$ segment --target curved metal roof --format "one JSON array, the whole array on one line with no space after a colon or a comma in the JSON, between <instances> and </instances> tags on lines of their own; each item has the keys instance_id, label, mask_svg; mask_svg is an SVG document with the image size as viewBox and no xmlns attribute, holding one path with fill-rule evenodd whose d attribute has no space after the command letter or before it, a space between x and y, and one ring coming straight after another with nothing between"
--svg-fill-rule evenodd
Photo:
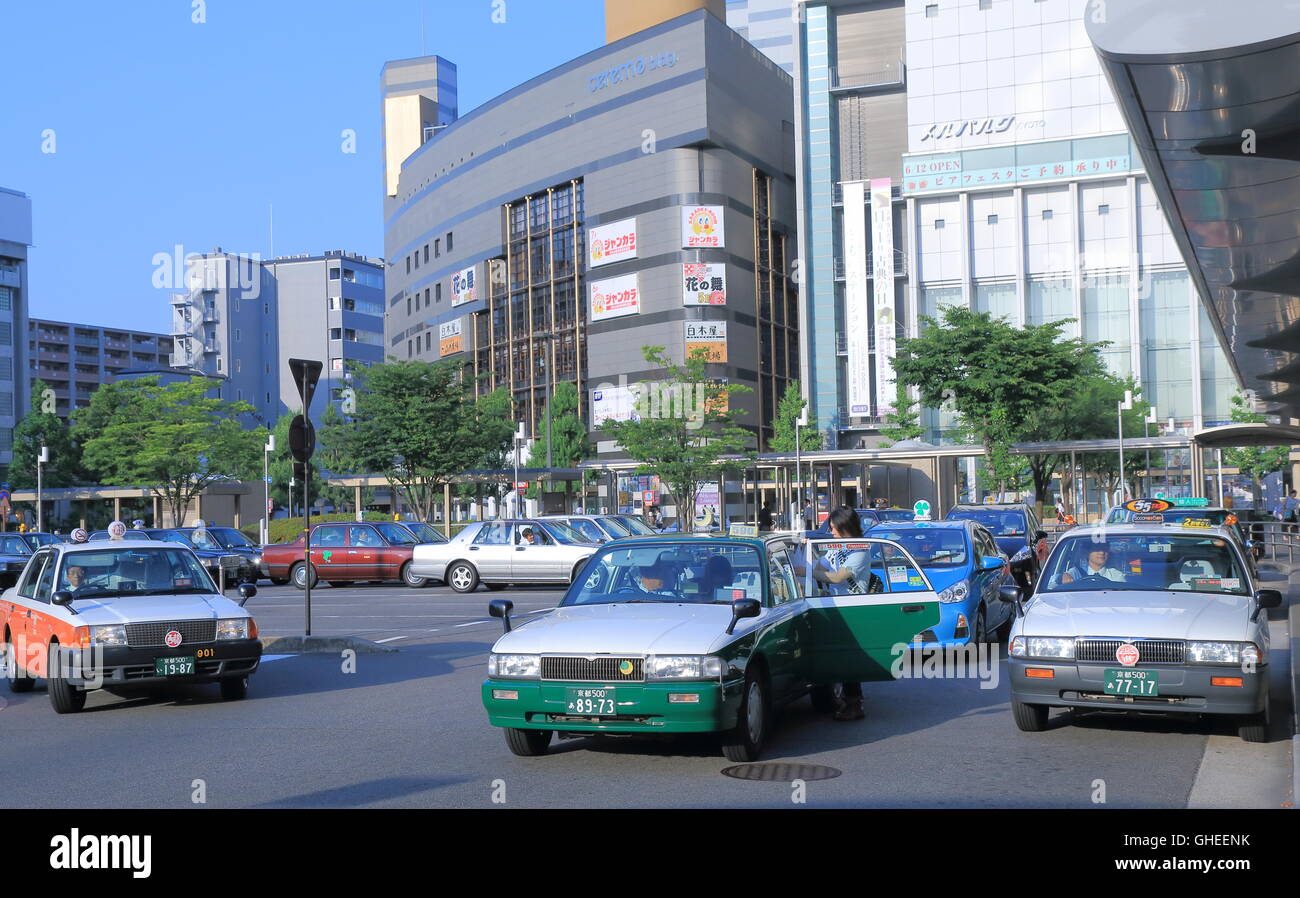
<instances>
[{"instance_id":1,"label":"curved metal roof","mask_svg":"<svg viewBox=\"0 0 1300 898\"><path fill-rule=\"evenodd\" d=\"M1274 425L1263 423L1237 423L1205 429L1193 435L1193 441L1205 448L1231 448L1247 446L1273 446L1300 445L1300 427L1285 425Z\"/></svg>"}]
</instances>

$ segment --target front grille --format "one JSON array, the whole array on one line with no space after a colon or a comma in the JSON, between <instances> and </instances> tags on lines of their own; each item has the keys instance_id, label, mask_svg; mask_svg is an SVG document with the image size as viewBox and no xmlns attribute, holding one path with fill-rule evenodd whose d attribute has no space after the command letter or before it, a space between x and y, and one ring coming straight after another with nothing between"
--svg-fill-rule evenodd
<instances>
[{"instance_id":1,"label":"front grille","mask_svg":"<svg viewBox=\"0 0 1300 898\"><path fill-rule=\"evenodd\" d=\"M166 646L165 637L170 630L178 630L182 637L181 647L191 644L211 643L215 641L216 620L192 620L186 621L132 623L126 624L127 645L133 647Z\"/></svg>"},{"instance_id":2,"label":"front grille","mask_svg":"<svg viewBox=\"0 0 1300 898\"><path fill-rule=\"evenodd\" d=\"M626 681L640 681L644 679L642 658L628 657L598 657L594 658L542 656L540 666L541 678L552 680L613 682ZM620 672L618 667L625 662L631 663L631 671L625 674Z\"/></svg>"},{"instance_id":3,"label":"front grille","mask_svg":"<svg viewBox=\"0 0 1300 898\"><path fill-rule=\"evenodd\" d=\"M1130 642L1139 650L1139 664L1182 664L1185 660L1185 643L1181 640L1135 639ZM1116 663L1115 651L1127 641L1118 639L1088 638L1079 638L1076 642L1076 660L1084 662L1099 662Z\"/></svg>"}]
</instances>

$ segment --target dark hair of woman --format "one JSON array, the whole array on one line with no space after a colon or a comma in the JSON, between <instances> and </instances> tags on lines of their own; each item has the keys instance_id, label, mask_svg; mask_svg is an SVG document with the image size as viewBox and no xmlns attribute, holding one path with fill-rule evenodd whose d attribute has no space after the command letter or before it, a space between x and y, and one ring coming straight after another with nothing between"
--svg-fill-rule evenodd
<instances>
[{"instance_id":1,"label":"dark hair of woman","mask_svg":"<svg viewBox=\"0 0 1300 898\"><path fill-rule=\"evenodd\" d=\"M832 511L828 518L828 526L833 526L838 530L851 538L861 538L863 534L860 519L855 511L845 506L841 506Z\"/></svg>"}]
</instances>

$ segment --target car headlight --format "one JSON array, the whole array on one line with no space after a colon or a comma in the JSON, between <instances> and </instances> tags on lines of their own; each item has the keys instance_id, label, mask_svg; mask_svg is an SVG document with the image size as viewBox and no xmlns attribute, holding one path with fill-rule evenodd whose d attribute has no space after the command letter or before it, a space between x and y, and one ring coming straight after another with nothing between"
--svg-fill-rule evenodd
<instances>
[{"instance_id":1,"label":"car headlight","mask_svg":"<svg viewBox=\"0 0 1300 898\"><path fill-rule=\"evenodd\" d=\"M227 639L249 639L249 618L245 618L221 619L217 622L216 638L220 640Z\"/></svg>"},{"instance_id":2,"label":"car headlight","mask_svg":"<svg viewBox=\"0 0 1300 898\"><path fill-rule=\"evenodd\" d=\"M947 604L960 602L965 600L969 594L969 590L965 582L959 582L942 590L938 595L939 602Z\"/></svg>"},{"instance_id":3,"label":"car headlight","mask_svg":"<svg viewBox=\"0 0 1300 898\"><path fill-rule=\"evenodd\" d=\"M90 640L92 644L98 644L108 646L123 646L127 645L125 626L121 624L101 625L90 627Z\"/></svg>"},{"instance_id":4,"label":"car headlight","mask_svg":"<svg viewBox=\"0 0 1300 898\"><path fill-rule=\"evenodd\" d=\"M1260 656L1258 647L1254 643L1193 641L1186 644L1187 661L1191 663L1206 663L1239 664L1246 662L1257 664Z\"/></svg>"},{"instance_id":5,"label":"car headlight","mask_svg":"<svg viewBox=\"0 0 1300 898\"><path fill-rule=\"evenodd\" d=\"M538 678L540 674L540 656L536 654L501 654L491 653L488 660L488 675L492 677L513 678Z\"/></svg>"},{"instance_id":6,"label":"car headlight","mask_svg":"<svg viewBox=\"0 0 1300 898\"><path fill-rule=\"evenodd\" d=\"M722 659L716 656L706 655L663 655L647 657L645 663L645 678L651 680L717 679L722 675Z\"/></svg>"},{"instance_id":7,"label":"car headlight","mask_svg":"<svg viewBox=\"0 0 1300 898\"><path fill-rule=\"evenodd\" d=\"M1059 659L1069 660L1075 658L1075 642L1073 638L1035 637L1017 636L1012 641L1010 648L1011 657L1026 658Z\"/></svg>"}]
</instances>

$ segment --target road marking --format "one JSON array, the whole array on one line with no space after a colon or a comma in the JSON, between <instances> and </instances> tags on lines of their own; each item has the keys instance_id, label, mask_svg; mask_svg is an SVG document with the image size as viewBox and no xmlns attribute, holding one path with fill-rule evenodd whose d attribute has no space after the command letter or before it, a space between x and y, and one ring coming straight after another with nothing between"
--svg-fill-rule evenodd
<instances>
[{"instance_id":1,"label":"road marking","mask_svg":"<svg viewBox=\"0 0 1300 898\"><path fill-rule=\"evenodd\" d=\"M486 623L490 623L490 620L479 620L455 625L456 628L466 627L478 624Z\"/></svg>"},{"instance_id":2,"label":"road marking","mask_svg":"<svg viewBox=\"0 0 1300 898\"><path fill-rule=\"evenodd\" d=\"M268 654L261 657L261 662L264 663L281 660L295 656L291 654Z\"/></svg>"},{"instance_id":3,"label":"road marking","mask_svg":"<svg viewBox=\"0 0 1300 898\"><path fill-rule=\"evenodd\" d=\"M398 636L390 637L388 638L375 640L376 643L386 643L407 637L400 635Z\"/></svg>"}]
</instances>

